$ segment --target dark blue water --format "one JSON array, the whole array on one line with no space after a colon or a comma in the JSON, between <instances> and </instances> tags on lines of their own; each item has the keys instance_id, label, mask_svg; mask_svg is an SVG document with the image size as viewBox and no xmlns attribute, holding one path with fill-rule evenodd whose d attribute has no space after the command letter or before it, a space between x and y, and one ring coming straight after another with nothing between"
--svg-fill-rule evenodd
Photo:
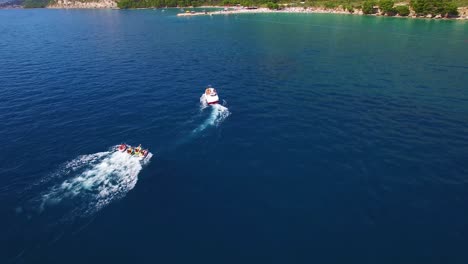
<instances>
[{"instance_id":1,"label":"dark blue water","mask_svg":"<svg viewBox=\"0 0 468 264\"><path fill-rule=\"evenodd\" d=\"M468 263L468 223L468 24L464 22L325 15L250 15L177 18L174 11L60 10L0 10L0 231L0 263ZM154 156L144 165L111 152L110 148L123 142L148 147ZM225 106L201 108L199 97L208 83L218 89Z\"/></svg>"}]
</instances>

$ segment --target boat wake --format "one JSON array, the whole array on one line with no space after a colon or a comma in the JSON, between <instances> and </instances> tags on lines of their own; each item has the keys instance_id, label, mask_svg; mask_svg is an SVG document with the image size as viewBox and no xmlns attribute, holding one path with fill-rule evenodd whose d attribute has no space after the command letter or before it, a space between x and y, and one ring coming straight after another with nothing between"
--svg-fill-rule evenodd
<instances>
[{"instance_id":1,"label":"boat wake","mask_svg":"<svg viewBox=\"0 0 468 264\"><path fill-rule=\"evenodd\" d=\"M7 220L22 223L22 229L0 230L1 234L12 238L25 237L24 241L20 239L16 242L19 250L11 254L12 263L25 262L23 259L29 252L57 242L65 235L75 234L86 228L95 219L95 213L116 200L122 198L135 187L139 174L144 166L151 161L152 154L148 153L145 159L141 160L124 152L115 151L117 145L108 151L80 156L64 164L54 172L43 178L38 182L30 185L18 195L19 203L15 209L16 215Z\"/></svg>"},{"instance_id":2,"label":"boat wake","mask_svg":"<svg viewBox=\"0 0 468 264\"><path fill-rule=\"evenodd\" d=\"M41 213L46 210L60 210L65 218L73 218L79 216L89 216L98 211L113 201L124 197L128 192L134 188L137 182L137 177L143 166L150 161L152 154L149 152L147 157L141 161L125 153L114 151L110 151L81 156L67 163L44 182L47 182L45 190L37 197L35 202L39 204L39 210Z\"/></svg>"},{"instance_id":3,"label":"boat wake","mask_svg":"<svg viewBox=\"0 0 468 264\"><path fill-rule=\"evenodd\" d=\"M206 102L206 100L202 100L204 95L200 99L201 104L200 109L202 112L205 108L211 107L211 112L207 119L199 126L195 129L194 128L193 133L198 133L206 129L207 127L212 126L217 126L219 125L231 114L228 108L224 106L219 104L209 105Z\"/></svg>"},{"instance_id":4,"label":"boat wake","mask_svg":"<svg viewBox=\"0 0 468 264\"><path fill-rule=\"evenodd\" d=\"M200 111L202 111L209 106L206 100L205 94L201 94L203 95L200 98Z\"/></svg>"}]
</instances>

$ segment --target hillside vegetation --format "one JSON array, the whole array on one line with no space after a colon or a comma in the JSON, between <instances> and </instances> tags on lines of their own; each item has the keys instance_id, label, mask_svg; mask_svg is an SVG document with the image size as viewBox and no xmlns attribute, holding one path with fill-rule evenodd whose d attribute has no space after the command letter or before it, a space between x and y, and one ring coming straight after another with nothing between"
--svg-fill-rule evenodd
<instances>
[{"instance_id":1,"label":"hillside vegetation","mask_svg":"<svg viewBox=\"0 0 468 264\"><path fill-rule=\"evenodd\" d=\"M51 1L47 0L25 0L23 3L23 7L28 8L41 8L46 7L49 3Z\"/></svg>"},{"instance_id":2,"label":"hillside vegetation","mask_svg":"<svg viewBox=\"0 0 468 264\"><path fill-rule=\"evenodd\" d=\"M207 5L235 5L239 4L243 6L263 6L272 9L277 9L282 6L277 4L286 4L294 6L317 7L322 7L330 9L334 9L339 7L352 13L357 9L362 9L363 13L368 14L376 13L378 11L373 7L379 6L381 12L387 15L394 15L398 14L402 16L406 16L410 14L410 7L418 15L429 15L454 16L458 14L457 9L458 6L468 6L468 0L412 0L408 3L396 3L392 0L326 0L308 0L303 3L299 2L293 2L274 0L212 0L208 1L200 0L118 0L118 7L123 9L132 8L161 7L181 7Z\"/></svg>"},{"instance_id":3,"label":"hillside vegetation","mask_svg":"<svg viewBox=\"0 0 468 264\"><path fill-rule=\"evenodd\" d=\"M406 16L410 14L411 9L414 13L420 16L424 16L430 14L434 16L437 15L448 17L449 16L455 16L458 14L457 7L462 6L468 6L468 0L409 0L409 2L396 2L393 0L307 0L304 2L295 2L276 0L115 0L119 8L125 9L134 8L186 7L191 6L195 7L203 5L212 6L232 6L237 5L248 6L258 6L267 7L271 9L278 9L285 5L291 6L318 7L333 9L341 8L352 13L356 10L361 10L366 14L372 14L379 11L383 14L390 15L397 15ZM16 4L20 3L24 8L42 8L54 3L56 0L13 0ZM77 0L77 2L100 2L100 0ZM374 8L378 6L379 10Z\"/></svg>"}]
</instances>

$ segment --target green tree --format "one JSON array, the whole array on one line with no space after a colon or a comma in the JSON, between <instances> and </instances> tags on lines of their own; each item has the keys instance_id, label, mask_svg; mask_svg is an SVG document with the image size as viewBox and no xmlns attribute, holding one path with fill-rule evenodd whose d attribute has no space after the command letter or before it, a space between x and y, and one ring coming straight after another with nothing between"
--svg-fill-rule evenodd
<instances>
[{"instance_id":1,"label":"green tree","mask_svg":"<svg viewBox=\"0 0 468 264\"><path fill-rule=\"evenodd\" d=\"M392 0L380 0L379 5L380 10L381 8L382 13L389 15L393 15L397 12L396 11L393 7L394 5L394 1Z\"/></svg>"},{"instance_id":2,"label":"green tree","mask_svg":"<svg viewBox=\"0 0 468 264\"><path fill-rule=\"evenodd\" d=\"M51 1L47 0L25 0L23 4L23 7L26 8L42 8L46 7L49 3Z\"/></svg>"},{"instance_id":3,"label":"green tree","mask_svg":"<svg viewBox=\"0 0 468 264\"><path fill-rule=\"evenodd\" d=\"M276 3L272 2L268 2L267 4L267 8L274 10L278 10L279 9L279 5Z\"/></svg>"},{"instance_id":4,"label":"green tree","mask_svg":"<svg viewBox=\"0 0 468 264\"><path fill-rule=\"evenodd\" d=\"M426 9L426 0L411 0L410 3L411 6L414 11L417 15L425 15Z\"/></svg>"},{"instance_id":5,"label":"green tree","mask_svg":"<svg viewBox=\"0 0 468 264\"><path fill-rule=\"evenodd\" d=\"M367 0L363 3L362 8L362 10L364 14L374 14L375 12L374 8L375 2L371 0Z\"/></svg>"},{"instance_id":6,"label":"green tree","mask_svg":"<svg viewBox=\"0 0 468 264\"><path fill-rule=\"evenodd\" d=\"M338 3L333 1L329 1L331 2L325 2L324 7L328 9L336 9L334 8L338 7Z\"/></svg>"},{"instance_id":7,"label":"green tree","mask_svg":"<svg viewBox=\"0 0 468 264\"><path fill-rule=\"evenodd\" d=\"M447 2L445 6L445 13L450 16L457 16L459 15L458 8L456 4L452 2Z\"/></svg>"},{"instance_id":8,"label":"green tree","mask_svg":"<svg viewBox=\"0 0 468 264\"><path fill-rule=\"evenodd\" d=\"M395 9L397 13L401 16L408 16L410 13L409 7L405 5L401 5L403 6L396 6Z\"/></svg>"},{"instance_id":9,"label":"green tree","mask_svg":"<svg viewBox=\"0 0 468 264\"><path fill-rule=\"evenodd\" d=\"M347 11L351 13L354 13L354 7L350 4L349 3L347 4L342 5L342 9L345 11Z\"/></svg>"},{"instance_id":10,"label":"green tree","mask_svg":"<svg viewBox=\"0 0 468 264\"><path fill-rule=\"evenodd\" d=\"M130 0L121 0L117 2L117 6L121 9L127 9L132 7L132 1Z\"/></svg>"},{"instance_id":11,"label":"green tree","mask_svg":"<svg viewBox=\"0 0 468 264\"><path fill-rule=\"evenodd\" d=\"M425 15L429 14L434 15L457 15L458 13L457 7L454 3L449 0L411 0L410 3L411 6L417 15Z\"/></svg>"},{"instance_id":12,"label":"green tree","mask_svg":"<svg viewBox=\"0 0 468 264\"><path fill-rule=\"evenodd\" d=\"M244 0L241 5L245 7L249 7L253 5L252 1L248 0Z\"/></svg>"},{"instance_id":13,"label":"green tree","mask_svg":"<svg viewBox=\"0 0 468 264\"><path fill-rule=\"evenodd\" d=\"M166 5L169 7L176 7L177 5L177 0L166 0Z\"/></svg>"}]
</instances>

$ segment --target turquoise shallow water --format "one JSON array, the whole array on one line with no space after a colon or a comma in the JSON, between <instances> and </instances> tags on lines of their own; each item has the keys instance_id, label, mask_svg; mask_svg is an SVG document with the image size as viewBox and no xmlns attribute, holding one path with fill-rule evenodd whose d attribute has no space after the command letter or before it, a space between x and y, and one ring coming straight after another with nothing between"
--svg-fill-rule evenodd
<instances>
[{"instance_id":1,"label":"turquoise shallow water","mask_svg":"<svg viewBox=\"0 0 468 264\"><path fill-rule=\"evenodd\" d=\"M274 14L177 18L175 9L164 12L149 10L0 10L0 143L4 148L0 155L0 263L9 263L331 263L466 263L468 182L468 23L461 21L441 21L320 14ZM154 155L145 165L112 153L109 149L122 142L147 146ZM198 99L207 84L217 87L224 106L202 108Z\"/></svg>"}]
</instances>

